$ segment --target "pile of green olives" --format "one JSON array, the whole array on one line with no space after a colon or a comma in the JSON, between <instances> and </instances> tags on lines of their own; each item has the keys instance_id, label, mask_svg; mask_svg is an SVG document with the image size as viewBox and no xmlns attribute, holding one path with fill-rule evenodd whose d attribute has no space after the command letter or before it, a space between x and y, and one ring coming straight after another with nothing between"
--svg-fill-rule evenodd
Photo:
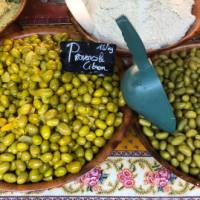
<instances>
[{"instance_id":1,"label":"pile of green olives","mask_svg":"<svg viewBox=\"0 0 200 200\"><path fill-rule=\"evenodd\" d=\"M142 125L144 134L149 138L153 147L158 150L162 158L170 162L173 166L178 168L184 172L200 179L200 49L194 48L188 50L183 50L177 53L172 53L168 55L165 54L155 57L154 64L162 82L177 119L177 130L172 134L159 130L159 129L141 116L139 120L140 125Z\"/></svg>"},{"instance_id":2,"label":"pile of green olives","mask_svg":"<svg viewBox=\"0 0 200 200\"><path fill-rule=\"evenodd\" d=\"M122 124L123 118L123 113L118 109L126 104L119 88L119 78L116 72L111 76L100 77L96 75L77 74L69 72L62 71L62 66L59 55L60 49L60 42L70 40L67 33L59 33L54 35L46 35L42 36L34 35L15 40L9 39L4 40L0 48L0 180L10 183L23 184L44 181L49 181L57 177L61 177L69 173L73 174L78 173L85 164L93 159L98 152L112 136L116 128Z\"/></svg>"}]
</instances>

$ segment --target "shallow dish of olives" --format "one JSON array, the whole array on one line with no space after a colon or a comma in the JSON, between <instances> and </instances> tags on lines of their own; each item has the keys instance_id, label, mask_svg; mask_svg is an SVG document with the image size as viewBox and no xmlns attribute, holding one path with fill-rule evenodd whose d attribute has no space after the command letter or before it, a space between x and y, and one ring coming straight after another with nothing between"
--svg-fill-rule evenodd
<instances>
[{"instance_id":1,"label":"shallow dish of olives","mask_svg":"<svg viewBox=\"0 0 200 200\"><path fill-rule=\"evenodd\" d=\"M102 162L121 141L132 120L132 113L130 109L126 107L122 94L119 88L120 76L122 70L118 64L115 73L111 76L99 77L95 75L76 74L62 71L62 66L59 55L60 49L58 44L62 41L67 41L71 39L77 39L75 35L66 33L63 29L44 29L39 31L35 29L24 32L15 33L2 40L0 46L0 181L0 190L13 191L28 191L48 189L60 186L80 176Z\"/></svg>"},{"instance_id":2,"label":"shallow dish of olives","mask_svg":"<svg viewBox=\"0 0 200 200\"><path fill-rule=\"evenodd\" d=\"M168 96L170 102L174 110L177 120L177 129L175 133L170 134L159 129L141 116L134 116L135 126L138 136L148 150L159 162L178 176L189 182L199 186L200 184L200 44L193 44L189 45L183 46L174 49L166 51L161 54L152 57L153 63Z\"/></svg>"}]
</instances>

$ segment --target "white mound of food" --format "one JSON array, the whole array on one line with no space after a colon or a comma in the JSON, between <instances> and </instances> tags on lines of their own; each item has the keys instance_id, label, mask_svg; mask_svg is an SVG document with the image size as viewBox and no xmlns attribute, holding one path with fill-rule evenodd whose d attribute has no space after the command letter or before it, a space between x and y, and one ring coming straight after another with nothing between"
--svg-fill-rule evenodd
<instances>
[{"instance_id":1,"label":"white mound of food","mask_svg":"<svg viewBox=\"0 0 200 200\"><path fill-rule=\"evenodd\" d=\"M141 37L147 49L157 49L165 46L171 44L175 43L185 36L185 35L191 26L195 21L195 17L192 13L192 9L194 4L194 0L83 0L90 14L95 27L92 33L95 37L102 41L115 43L121 47L127 47L120 30L116 24L115 19L121 15L126 15L132 23Z\"/></svg>"}]
</instances>

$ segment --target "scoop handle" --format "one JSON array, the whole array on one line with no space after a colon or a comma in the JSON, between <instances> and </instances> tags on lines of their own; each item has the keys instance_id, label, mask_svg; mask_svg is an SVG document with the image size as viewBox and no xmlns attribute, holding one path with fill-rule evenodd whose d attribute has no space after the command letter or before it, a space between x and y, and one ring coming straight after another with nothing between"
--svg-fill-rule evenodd
<instances>
[{"instance_id":1,"label":"scoop handle","mask_svg":"<svg viewBox=\"0 0 200 200\"><path fill-rule=\"evenodd\" d=\"M147 54L143 43L140 37L130 22L126 16L123 15L116 19L116 21L117 23L122 32L124 39L126 42L129 49L133 56L134 60L134 61L140 70L144 70L152 65L149 62Z\"/></svg>"}]
</instances>

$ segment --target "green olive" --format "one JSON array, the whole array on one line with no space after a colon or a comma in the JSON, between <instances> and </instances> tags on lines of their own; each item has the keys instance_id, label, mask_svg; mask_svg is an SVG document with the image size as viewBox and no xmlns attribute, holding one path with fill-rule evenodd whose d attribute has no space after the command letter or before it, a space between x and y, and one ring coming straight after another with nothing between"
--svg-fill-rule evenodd
<instances>
[{"instance_id":1,"label":"green olive","mask_svg":"<svg viewBox=\"0 0 200 200\"><path fill-rule=\"evenodd\" d=\"M97 147L101 147L104 146L105 142L105 139L102 137L97 137L96 139L95 137L94 143Z\"/></svg>"},{"instance_id":2,"label":"green olive","mask_svg":"<svg viewBox=\"0 0 200 200\"><path fill-rule=\"evenodd\" d=\"M91 149L87 149L85 152L85 158L87 161L91 161L93 158L93 151Z\"/></svg>"},{"instance_id":3,"label":"green olive","mask_svg":"<svg viewBox=\"0 0 200 200\"><path fill-rule=\"evenodd\" d=\"M78 137L77 140L76 140L79 145L85 145L86 141L85 137Z\"/></svg>"},{"instance_id":4,"label":"green olive","mask_svg":"<svg viewBox=\"0 0 200 200\"><path fill-rule=\"evenodd\" d=\"M107 115L106 119L106 123L109 127L110 126L114 125L115 119L115 114L113 113L111 113Z\"/></svg>"},{"instance_id":5,"label":"green olive","mask_svg":"<svg viewBox=\"0 0 200 200\"><path fill-rule=\"evenodd\" d=\"M87 126L82 126L80 130L79 129L79 134L81 137L85 137L90 131L90 128Z\"/></svg>"},{"instance_id":6,"label":"green olive","mask_svg":"<svg viewBox=\"0 0 200 200\"><path fill-rule=\"evenodd\" d=\"M26 132L30 134L28 135L34 135L38 133L39 131L37 126L32 124L27 124L26 127Z\"/></svg>"},{"instance_id":7,"label":"green olive","mask_svg":"<svg viewBox=\"0 0 200 200\"><path fill-rule=\"evenodd\" d=\"M18 143L16 147L18 149L16 150L22 152L28 150L29 146L28 144L20 142L21 143Z\"/></svg>"},{"instance_id":8,"label":"green olive","mask_svg":"<svg viewBox=\"0 0 200 200\"><path fill-rule=\"evenodd\" d=\"M47 140L43 140L40 146L41 152L41 153L45 153L49 151L50 148L49 143Z\"/></svg>"},{"instance_id":9,"label":"green olive","mask_svg":"<svg viewBox=\"0 0 200 200\"><path fill-rule=\"evenodd\" d=\"M104 132L102 129L96 129L95 134L98 138L99 137L103 136Z\"/></svg>"},{"instance_id":10,"label":"green olive","mask_svg":"<svg viewBox=\"0 0 200 200\"><path fill-rule=\"evenodd\" d=\"M3 175L3 180L8 183L15 183L17 180L17 178L15 174L11 173L7 173Z\"/></svg>"},{"instance_id":11,"label":"green olive","mask_svg":"<svg viewBox=\"0 0 200 200\"><path fill-rule=\"evenodd\" d=\"M29 152L28 151L24 151L23 153L22 151L21 160L24 161L29 161L31 158L31 156Z\"/></svg>"},{"instance_id":12,"label":"green olive","mask_svg":"<svg viewBox=\"0 0 200 200\"><path fill-rule=\"evenodd\" d=\"M44 116L46 120L48 120L52 119L56 117L58 113L56 109L51 109L47 111Z\"/></svg>"},{"instance_id":13,"label":"green olive","mask_svg":"<svg viewBox=\"0 0 200 200\"><path fill-rule=\"evenodd\" d=\"M51 134L51 130L49 126L45 125L43 127L42 125L40 132L42 137L46 140L48 140L50 138Z\"/></svg>"},{"instance_id":14,"label":"green olive","mask_svg":"<svg viewBox=\"0 0 200 200\"><path fill-rule=\"evenodd\" d=\"M82 125L81 121L77 119L77 120L74 121L72 125L73 125L73 131L78 132L82 126Z\"/></svg>"},{"instance_id":15,"label":"green olive","mask_svg":"<svg viewBox=\"0 0 200 200\"><path fill-rule=\"evenodd\" d=\"M33 159L29 160L29 163L28 164L31 169L37 169L41 167L42 165L42 161L38 159Z\"/></svg>"},{"instance_id":16,"label":"green olive","mask_svg":"<svg viewBox=\"0 0 200 200\"><path fill-rule=\"evenodd\" d=\"M7 134L2 140L2 143L6 146L10 146L14 141L15 139L15 135L13 133L9 133L11 134Z\"/></svg>"},{"instance_id":17,"label":"green olive","mask_svg":"<svg viewBox=\"0 0 200 200\"><path fill-rule=\"evenodd\" d=\"M67 135L65 136L64 136L61 138L60 138L58 142L60 146L68 145L71 141L71 137Z\"/></svg>"},{"instance_id":18,"label":"green olive","mask_svg":"<svg viewBox=\"0 0 200 200\"><path fill-rule=\"evenodd\" d=\"M8 162L1 162L0 165L0 174L3 174L7 172L10 168L10 163Z\"/></svg>"},{"instance_id":19,"label":"green olive","mask_svg":"<svg viewBox=\"0 0 200 200\"><path fill-rule=\"evenodd\" d=\"M149 137L153 137L154 136L154 132L149 128L145 126L144 128L143 126L143 131L145 135Z\"/></svg>"},{"instance_id":20,"label":"green olive","mask_svg":"<svg viewBox=\"0 0 200 200\"><path fill-rule=\"evenodd\" d=\"M41 145L42 141L42 137L39 135L34 135L32 138L32 143L35 145Z\"/></svg>"},{"instance_id":21,"label":"green olive","mask_svg":"<svg viewBox=\"0 0 200 200\"><path fill-rule=\"evenodd\" d=\"M65 153L61 154L61 156L62 161L65 161L63 162L69 163L73 160L73 156L70 154L68 153Z\"/></svg>"},{"instance_id":22,"label":"green olive","mask_svg":"<svg viewBox=\"0 0 200 200\"><path fill-rule=\"evenodd\" d=\"M46 177L44 178L49 177L53 175L53 170L54 169L50 168L44 172L44 177Z\"/></svg>"},{"instance_id":23,"label":"green olive","mask_svg":"<svg viewBox=\"0 0 200 200\"><path fill-rule=\"evenodd\" d=\"M25 184L28 179L28 173L26 172L21 172L17 178L17 184L22 185L20 184Z\"/></svg>"},{"instance_id":24,"label":"green olive","mask_svg":"<svg viewBox=\"0 0 200 200\"><path fill-rule=\"evenodd\" d=\"M37 169L34 169L30 171L29 176L29 180L34 183L37 182L41 181L43 177L42 174L41 175Z\"/></svg>"},{"instance_id":25,"label":"green olive","mask_svg":"<svg viewBox=\"0 0 200 200\"><path fill-rule=\"evenodd\" d=\"M32 157L37 158L39 156L40 152L40 148L39 147L35 145L31 145L30 148L30 153Z\"/></svg>"},{"instance_id":26,"label":"green olive","mask_svg":"<svg viewBox=\"0 0 200 200\"><path fill-rule=\"evenodd\" d=\"M56 127L59 123L59 119L54 118L56 119L51 119L47 121L47 125L50 127Z\"/></svg>"},{"instance_id":27,"label":"green olive","mask_svg":"<svg viewBox=\"0 0 200 200\"><path fill-rule=\"evenodd\" d=\"M67 172L66 168L64 167L60 167L56 169L55 172L55 176L58 177L64 176Z\"/></svg>"},{"instance_id":28,"label":"green olive","mask_svg":"<svg viewBox=\"0 0 200 200\"><path fill-rule=\"evenodd\" d=\"M95 121L95 125L99 128L105 130L107 126L104 121L98 119Z\"/></svg>"},{"instance_id":29,"label":"green olive","mask_svg":"<svg viewBox=\"0 0 200 200\"><path fill-rule=\"evenodd\" d=\"M37 114L30 114L29 117L29 121L31 124L35 124L36 125L40 122L39 115Z\"/></svg>"},{"instance_id":30,"label":"green olive","mask_svg":"<svg viewBox=\"0 0 200 200\"><path fill-rule=\"evenodd\" d=\"M18 109L18 113L21 115L25 115L29 114L32 108L32 105L30 104L26 104L24 105Z\"/></svg>"},{"instance_id":31,"label":"green olive","mask_svg":"<svg viewBox=\"0 0 200 200\"><path fill-rule=\"evenodd\" d=\"M86 135L86 139L89 141L93 141L96 137L96 134L92 132L90 132Z\"/></svg>"},{"instance_id":32,"label":"green olive","mask_svg":"<svg viewBox=\"0 0 200 200\"><path fill-rule=\"evenodd\" d=\"M67 171L73 174L74 174L78 173L81 169L82 167L80 162L76 161L72 162L67 165Z\"/></svg>"},{"instance_id":33,"label":"green olive","mask_svg":"<svg viewBox=\"0 0 200 200\"><path fill-rule=\"evenodd\" d=\"M53 156L52 153L48 152L46 153L45 153L42 155L41 155L40 159L45 163L47 163L52 160Z\"/></svg>"},{"instance_id":34,"label":"green olive","mask_svg":"<svg viewBox=\"0 0 200 200\"><path fill-rule=\"evenodd\" d=\"M60 134L65 135L70 135L71 134L71 130L69 126L68 125L64 123L60 123L59 125L58 123L57 129Z\"/></svg>"},{"instance_id":35,"label":"green olive","mask_svg":"<svg viewBox=\"0 0 200 200\"><path fill-rule=\"evenodd\" d=\"M26 164L21 160L17 160L15 161L16 165L16 169L20 171L25 171L26 169Z\"/></svg>"}]
</instances>

